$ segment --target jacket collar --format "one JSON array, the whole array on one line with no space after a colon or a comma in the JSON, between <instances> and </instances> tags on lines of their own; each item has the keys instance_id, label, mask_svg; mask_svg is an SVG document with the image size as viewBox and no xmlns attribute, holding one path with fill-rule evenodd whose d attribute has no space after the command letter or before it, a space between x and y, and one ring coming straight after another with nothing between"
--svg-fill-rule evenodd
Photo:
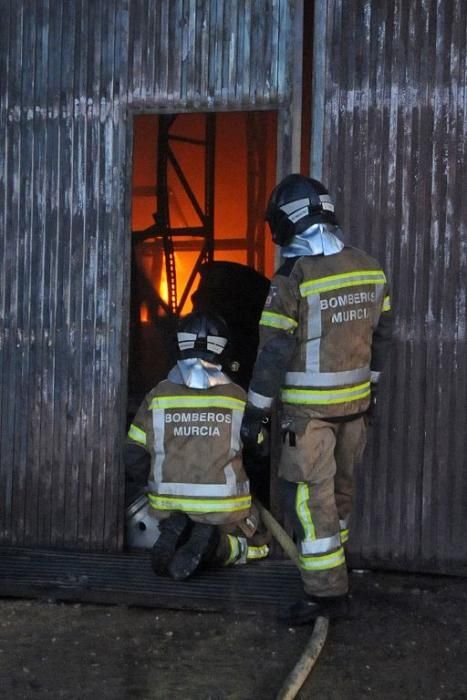
<instances>
[{"instance_id":1,"label":"jacket collar","mask_svg":"<svg viewBox=\"0 0 467 700\"><path fill-rule=\"evenodd\" d=\"M183 384L189 388L200 389L207 389L212 387L231 383L231 381L223 372L220 365L213 364L202 359L196 358L188 358L190 359L179 360L175 366L171 369L168 375L168 379L173 382L179 384Z\"/></svg>"},{"instance_id":2,"label":"jacket collar","mask_svg":"<svg viewBox=\"0 0 467 700\"><path fill-rule=\"evenodd\" d=\"M318 223L313 225L300 234L296 235L288 245L283 247L281 253L284 258L321 255L327 256L339 253L344 248L343 235L341 229L337 226L326 223Z\"/></svg>"}]
</instances>

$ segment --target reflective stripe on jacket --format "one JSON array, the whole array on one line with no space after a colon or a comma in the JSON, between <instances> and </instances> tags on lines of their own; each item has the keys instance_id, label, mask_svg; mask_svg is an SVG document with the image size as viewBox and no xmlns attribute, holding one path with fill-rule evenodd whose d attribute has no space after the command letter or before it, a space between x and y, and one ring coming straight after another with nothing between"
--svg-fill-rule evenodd
<instances>
[{"instance_id":1,"label":"reflective stripe on jacket","mask_svg":"<svg viewBox=\"0 0 467 700\"><path fill-rule=\"evenodd\" d=\"M147 449L151 458L148 499L152 507L161 513L178 510L194 515L212 514L214 523L238 522L248 514L251 504L249 485L242 463L240 436L240 429L245 403L245 393L242 388L233 383L213 387L203 390L191 388L164 380L146 396L128 432L128 439Z\"/></svg>"},{"instance_id":2,"label":"reflective stripe on jacket","mask_svg":"<svg viewBox=\"0 0 467 700\"><path fill-rule=\"evenodd\" d=\"M249 401L260 408L267 408L277 394L292 413L297 410L311 417L347 416L365 411L369 403L372 370L377 374L382 368L383 355L391 333L390 313L391 307L386 277L378 262L362 251L346 246L341 252L333 255L306 256L288 260L272 279L270 290L260 321L260 344L249 392Z\"/></svg>"}]
</instances>

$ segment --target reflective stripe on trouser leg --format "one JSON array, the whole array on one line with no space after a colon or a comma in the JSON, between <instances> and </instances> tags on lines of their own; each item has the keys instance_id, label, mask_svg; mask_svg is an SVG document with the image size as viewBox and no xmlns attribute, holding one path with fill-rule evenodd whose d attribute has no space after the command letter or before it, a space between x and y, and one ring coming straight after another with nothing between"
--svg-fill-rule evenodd
<instances>
[{"instance_id":1,"label":"reflective stripe on trouser leg","mask_svg":"<svg viewBox=\"0 0 467 700\"><path fill-rule=\"evenodd\" d=\"M341 542L340 533L336 532L332 535L324 537L316 536L320 531L320 508L326 508L327 503L320 503L319 484L298 483L296 493L295 510L303 532L300 542L300 561L301 573L305 591L310 594L328 596L346 594L348 586L346 563L344 551ZM315 514L314 520L312 514L311 503Z\"/></svg>"},{"instance_id":2,"label":"reflective stripe on trouser leg","mask_svg":"<svg viewBox=\"0 0 467 700\"><path fill-rule=\"evenodd\" d=\"M341 519L339 520L340 530L340 536L342 544L346 543L348 541L349 537L349 528L348 526L349 518L344 518L346 519Z\"/></svg>"},{"instance_id":3,"label":"reflective stripe on trouser leg","mask_svg":"<svg viewBox=\"0 0 467 700\"><path fill-rule=\"evenodd\" d=\"M244 537L227 534L227 538L229 551L228 555L223 564L225 566L248 563L247 561L262 559L267 557L269 553L269 545L255 546L248 545L247 539Z\"/></svg>"},{"instance_id":4,"label":"reflective stripe on trouser leg","mask_svg":"<svg viewBox=\"0 0 467 700\"><path fill-rule=\"evenodd\" d=\"M227 535L229 550L228 558L223 563L224 567L235 564L246 564L248 547L246 538L228 534Z\"/></svg>"},{"instance_id":5,"label":"reflective stripe on trouser leg","mask_svg":"<svg viewBox=\"0 0 467 700\"><path fill-rule=\"evenodd\" d=\"M247 551L247 561L256 560L266 558L269 554L269 546L266 544L259 546L248 546Z\"/></svg>"}]
</instances>

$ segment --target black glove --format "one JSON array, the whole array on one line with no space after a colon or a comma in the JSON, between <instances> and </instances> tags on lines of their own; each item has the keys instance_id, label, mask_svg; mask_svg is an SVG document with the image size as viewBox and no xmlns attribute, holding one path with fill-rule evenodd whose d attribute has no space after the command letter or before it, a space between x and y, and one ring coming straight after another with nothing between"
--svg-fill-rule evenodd
<instances>
[{"instance_id":1,"label":"black glove","mask_svg":"<svg viewBox=\"0 0 467 700\"><path fill-rule=\"evenodd\" d=\"M366 414L368 425L373 425L377 421L378 413L379 402L378 395L378 383L371 383L371 389L370 404Z\"/></svg>"},{"instance_id":2,"label":"black glove","mask_svg":"<svg viewBox=\"0 0 467 700\"><path fill-rule=\"evenodd\" d=\"M266 438L266 434L265 429L269 422L269 415L263 410L247 404L242 422L240 434L245 450L255 453L261 453L263 444Z\"/></svg>"}]
</instances>

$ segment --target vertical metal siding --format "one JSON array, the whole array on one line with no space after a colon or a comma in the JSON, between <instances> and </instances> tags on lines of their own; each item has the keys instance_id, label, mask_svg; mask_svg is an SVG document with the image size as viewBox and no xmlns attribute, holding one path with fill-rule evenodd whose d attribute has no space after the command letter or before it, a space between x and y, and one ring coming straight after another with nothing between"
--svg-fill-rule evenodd
<instances>
[{"instance_id":1,"label":"vertical metal siding","mask_svg":"<svg viewBox=\"0 0 467 700\"><path fill-rule=\"evenodd\" d=\"M129 102L148 108L148 101L155 107L162 106L170 110L175 105L177 110L214 108L221 109L274 107L288 99L291 91L287 76L287 55L293 53L294 39L290 31L296 5L301 3L279 0L177 0L158 2L145 0L132 0L131 5L130 28Z\"/></svg>"},{"instance_id":2,"label":"vertical metal siding","mask_svg":"<svg viewBox=\"0 0 467 700\"><path fill-rule=\"evenodd\" d=\"M127 123L128 106L146 110L277 108L290 100L291 88L288 72L294 47L291 27L297 2L282 0L72 0L0 0L0 363L0 543L117 550L123 542L120 458L126 379L123 358L126 354L129 257L128 183L130 166L131 131Z\"/></svg>"},{"instance_id":3,"label":"vertical metal siding","mask_svg":"<svg viewBox=\"0 0 467 700\"><path fill-rule=\"evenodd\" d=\"M467 571L467 545L464 522L467 503L466 434L467 405L466 282L467 278L466 209L466 64L467 4L462 1L418 0L408 3L401 0L380 2L330 0L320 7L318 20L327 30L319 48L323 80L315 83L324 90L315 102L314 171L323 177L337 201L337 210L353 244L372 252L385 266L392 286L397 328L392 357L381 387L383 402L380 421L372 436L359 479L352 550L356 561L399 568L446 572Z\"/></svg>"},{"instance_id":4,"label":"vertical metal siding","mask_svg":"<svg viewBox=\"0 0 467 700\"><path fill-rule=\"evenodd\" d=\"M0 541L16 544L74 545L92 548L114 548L120 540L120 482L114 446L121 431L121 365L123 274L127 233L123 207L126 127L119 110L120 92L125 89L127 2L52 2L44 0L32 3L2 2L1 40L6 85L1 94L1 126L5 147L1 161L2 237L0 475Z\"/></svg>"}]
</instances>

